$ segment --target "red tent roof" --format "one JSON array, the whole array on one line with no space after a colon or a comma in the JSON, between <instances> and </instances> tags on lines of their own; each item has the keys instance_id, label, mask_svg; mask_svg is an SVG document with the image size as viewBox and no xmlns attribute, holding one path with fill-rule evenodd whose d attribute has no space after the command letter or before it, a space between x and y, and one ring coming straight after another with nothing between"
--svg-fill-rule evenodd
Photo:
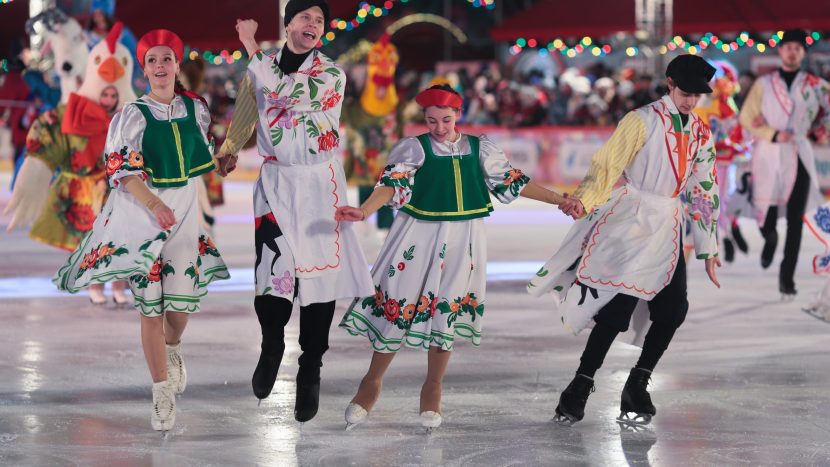
<instances>
[{"instance_id":1,"label":"red tent roof","mask_svg":"<svg viewBox=\"0 0 830 467\"><path fill-rule=\"evenodd\" d=\"M673 14L674 34L770 31L798 27L810 30L830 30L830 1L824 0L722 0L716 3L705 4L689 0L675 0ZM635 3L631 0L595 0L589 3L574 2L562 0L540 0L530 8L509 18L491 32L493 39L499 41L513 41L520 37L544 40L562 37L602 36L618 32L632 32L635 28Z\"/></svg>"},{"instance_id":2,"label":"red tent roof","mask_svg":"<svg viewBox=\"0 0 830 467\"><path fill-rule=\"evenodd\" d=\"M143 0L141 1L118 1L116 8L116 17L124 22L138 38L149 30L160 28L170 29L179 34L187 45L201 49L241 48L234 26L237 18L254 18L259 24L258 40L276 40L278 35L279 17L277 0L265 2L258 0L226 0L207 2L196 0ZM11 3L0 5L0 57L5 57L8 53L7 49L12 40L25 34L24 25L29 15L29 2L25 0L17 0ZM361 0L329 0L331 17L341 17L349 20L353 18Z\"/></svg>"}]
</instances>

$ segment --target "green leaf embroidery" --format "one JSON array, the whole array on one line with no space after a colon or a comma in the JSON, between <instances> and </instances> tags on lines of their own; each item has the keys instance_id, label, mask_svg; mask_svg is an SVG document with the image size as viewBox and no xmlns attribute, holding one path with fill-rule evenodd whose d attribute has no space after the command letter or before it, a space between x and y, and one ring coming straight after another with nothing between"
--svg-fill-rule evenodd
<instances>
[{"instance_id":1,"label":"green leaf embroidery","mask_svg":"<svg viewBox=\"0 0 830 467\"><path fill-rule=\"evenodd\" d=\"M394 266L390 265L388 271L388 275L390 278L394 276L395 274L395 270Z\"/></svg>"},{"instance_id":2,"label":"green leaf embroidery","mask_svg":"<svg viewBox=\"0 0 830 467\"><path fill-rule=\"evenodd\" d=\"M318 87L317 83L315 83L314 79L310 79L308 80L309 92L309 96L311 99L315 99L317 95L318 91Z\"/></svg>"},{"instance_id":3,"label":"green leaf embroidery","mask_svg":"<svg viewBox=\"0 0 830 467\"><path fill-rule=\"evenodd\" d=\"M283 138L284 134L284 130L281 128L273 128L275 129L271 129L271 137L272 143L275 147L276 146L280 143Z\"/></svg>"},{"instance_id":4,"label":"green leaf embroidery","mask_svg":"<svg viewBox=\"0 0 830 467\"><path fill-rule=\"evenodd\" d=\"M544 277L548 275L549 274L549 270L548 270L543 267L536 273L536 276L540 277Z\"/></svg>"},{"instance_id":5,"label":"green leaf embroidery","mask_svg":"<svg viewBox=\"0 0 830 467\"><path fill-rule=\"evenodd\" d=\"M407 261L411 261L414 257L415 246L413 245L403 252L403 256Z\"/></svg>"}]
</instances>

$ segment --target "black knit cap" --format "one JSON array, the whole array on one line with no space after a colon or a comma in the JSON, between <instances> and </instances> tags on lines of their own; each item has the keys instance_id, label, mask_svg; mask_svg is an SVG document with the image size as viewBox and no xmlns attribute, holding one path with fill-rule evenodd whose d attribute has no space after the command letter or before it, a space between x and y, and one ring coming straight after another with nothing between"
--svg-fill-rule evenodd
<instances>
[{"instance_id":1,"label":"black knit cap","mask_svg":"<svg viewBox=\"0 0 830 467\"><path fill-rule=\"evenodd\" d=\"M797 42L806 48L806 41L807 35L805 31L801 29L791 29L784 32L781 40L778 45L782 45L787 42Z\"/></svg>"},{"instance_id":2,"label":"black knit cap","mask_svg":"<svg viewBox=\"0 0 830 467\"><path fill-rule=\"evenodd\" d=\"M329 10L329 6L327 0L290 0L285 8L284 25L287 26L296 14L315 6L319 7L322 11L324 16L324 29L328 25L330 17Z\"/></svg>"},{"instance_id":3,"label":"black knit cap","mask_svg":"<svg viewBox=\"0 0 830 467\"><path fill-rule=\"evenodd\" d=\"M713 92L708 83L715 74L716 69L700 56L688 54L684 54L677 57L670 62L666 70L666 76L671 78L680 89L685 92L695 94L707 94Z\"/></svg>"}]
</instances>

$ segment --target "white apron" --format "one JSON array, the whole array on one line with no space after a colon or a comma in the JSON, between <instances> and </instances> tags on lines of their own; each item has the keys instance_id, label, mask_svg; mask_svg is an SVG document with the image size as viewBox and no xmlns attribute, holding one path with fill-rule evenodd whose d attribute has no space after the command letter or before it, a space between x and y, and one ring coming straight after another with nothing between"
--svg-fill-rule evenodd
<instances>
[{"instance_id":1,"label":"white apron","mask_svg":"<svg viewBox=\"0 0 830 467\"><path fill-rule=\"evenodd\" d=\"M373 289L365 257L355 235L349 227L334 220L334 214L338 206L346 205L346 183L342 167L336 157L340 139L338 131L345 77L344 72L321 52L313 51L297 72L286 76L275 64L278 57L256 53L249 64L248 73L254 88L259 117L257 123L257 143L259 154L265 158L255 192L255 215L261 219L269 210L282 233L273 240L278 249L258 252L256 293L283 297L292 300L297 294L301 305L371 294ZM295 291L293 285L297 279L300 289Z\"/></svg>"},{"instance_id":2,"label":"white apron","mask_svg":"<svg viewBox=\"0 0 830 467\"><path fill-rule=\"evenodd\" d=\"M777 205L785 206L791 194L796 178L799 157L810 177L811 188L807 206L808 210L816 207L822 199L817 180L814 155L812 145L807 135L818 113L821 103L819 79L804 72L799 72L788 91L786 83L776 71L760 78L762 89L761 111L767 125L778 131L790 130L795 134L792 141L785 143L775 143L761 140L755 141L752 152L753 197L758 220L762 223L769 207Z\"/></svg>"}]
</instances>

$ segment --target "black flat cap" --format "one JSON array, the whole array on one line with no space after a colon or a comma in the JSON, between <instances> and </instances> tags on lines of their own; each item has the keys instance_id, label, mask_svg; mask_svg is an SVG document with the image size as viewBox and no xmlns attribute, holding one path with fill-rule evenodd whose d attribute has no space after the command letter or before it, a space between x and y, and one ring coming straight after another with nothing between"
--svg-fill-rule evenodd
<instances>
[{"instance_id":1,"label":"black flat cap","mask_svg":"<svg viewBox=\"0 0 830 467\"><path fill-rule=\"evenodd\" d=\"M797 42L806 48L806 41L807 35L805 31L801 29L792 29L785 31L781 40L778 45L782 45L787 42Z\"/></svg>"},{"instance_id":2,"label":"black flat cap","mask_svg":"<svg viewBox=\"0 0 830 467\"><path fill-rule=\"evenodd\" d=\"M717 70L704 59L696 55L687 54L678 56L671 61L667 67L665 75L671 78L678 87L685 92L696 94L707 94L713 92L708 83Z\"/></svg>"}]
</instances>

